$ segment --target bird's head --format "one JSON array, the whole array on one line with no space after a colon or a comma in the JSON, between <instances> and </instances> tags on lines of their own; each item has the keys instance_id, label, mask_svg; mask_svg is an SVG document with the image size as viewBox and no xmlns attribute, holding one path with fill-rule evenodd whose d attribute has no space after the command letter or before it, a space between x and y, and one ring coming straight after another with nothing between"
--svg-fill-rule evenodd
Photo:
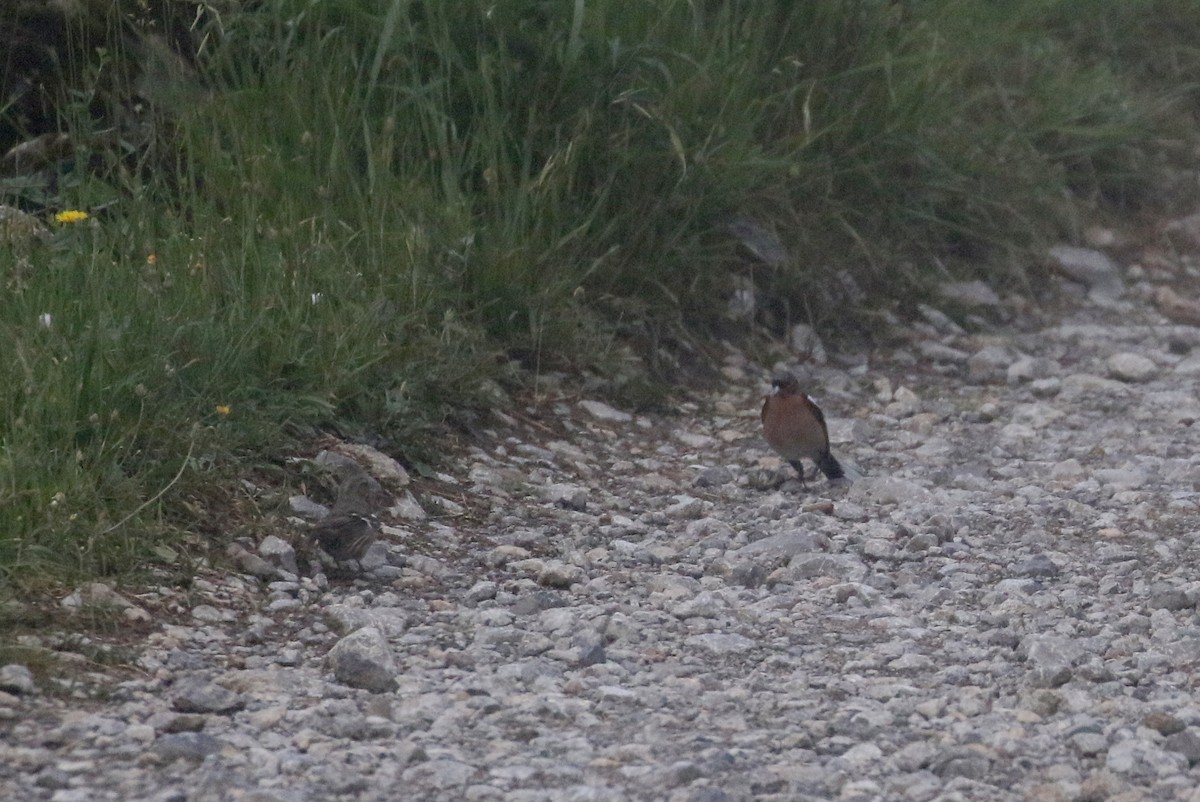
<instances>
[{"instance_id":1,"label":"bird's head","mask_svg":"<svg viewBox=\"0 0 1200 802\"><path fill-rule=\"evenodd\" d=\"M797 380L791 372L782 370L776 372L773 376L771 384L771 395L791 395L799 392L799 385Z\"/></svg>"}]
</instances>

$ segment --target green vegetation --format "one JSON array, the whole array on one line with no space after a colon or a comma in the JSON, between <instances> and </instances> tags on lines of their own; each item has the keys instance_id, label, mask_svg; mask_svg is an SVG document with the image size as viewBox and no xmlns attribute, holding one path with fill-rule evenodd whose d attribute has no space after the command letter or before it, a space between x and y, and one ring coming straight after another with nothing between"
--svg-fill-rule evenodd
<instances>
[{"instance_id":1,"label":"green vegetation","mask_svg":"<svg viewBox=\"0 0 1200 802\"><path fill-rule=\"evenodd\" d=\"M925 0L901 3L878 0L645 0L505 3L398 0L266 0L210 3L81 1L72 17L62 4L21 0L2 13L0 151L55 130L33 158L0 162L0 203L23 208L51 229L43 238L0 225L0 388L0 588L31 590L153 563L183 565L254 519L255 502L237 491L239 476L286 482L280 459L324 428L373 437L403 459L426 458L421 436L458 409L487 403L481 379L520 385L517 366L607 373L630 352L651 356L677 332L730 331L724 308L734 279L748 277L777 303L771 321L811 320L824 330L865 330L853 313L917 297L926 281L952 273L982 273L998 284L1021 286L1023 254L1048 237L1067 237L1093 209L1140 209L1153 201L1157 167L1200 108L1200 6L1189 0ZM753 261L728 229L737 218L777 233L790 255L781 265ZM87 220L56 222L55 211L86 210Z\"/></svg>"}]
</instances>

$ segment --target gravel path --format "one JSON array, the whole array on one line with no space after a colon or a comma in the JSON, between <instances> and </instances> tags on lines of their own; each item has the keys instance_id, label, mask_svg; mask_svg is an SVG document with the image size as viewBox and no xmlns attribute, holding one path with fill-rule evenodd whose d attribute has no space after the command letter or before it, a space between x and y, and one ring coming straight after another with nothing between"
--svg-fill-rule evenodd
<instances>
[{"instance_id":1,"label":"gravel path","mask_svg":"<svg viewBox=\"0 0 1200 802\"><path fill-rule=\"evenodd\" d=\"M770 368L729 349L726 390L684 406L676 417L631 416L597 402L566 397L496 418L483 440L415 493L428 518L409 505L386 546L373 547L367 576L339 583L276 572L277 581L205 573L187 597L166 588L126 600L131 620L147 609L182 612L152 627L135 675L124 675L104 701L68 699L32 687L19 667L0 674L0 798L62 802L105 800L673 800L693 802L736 800L1200 800L1200 702L1195 695L1200 648L1200 328L1169 324L1148 304L1149 288L1096 293L1045 325L967 334L933 309L894 348L800 369L829 417L835 452L868 474L850 484L771 482L779 465L758 434L758 400ZM264 560L288 568L290 548L273 540L243 563L262 574Z\"/></svg>"}]
</instances>

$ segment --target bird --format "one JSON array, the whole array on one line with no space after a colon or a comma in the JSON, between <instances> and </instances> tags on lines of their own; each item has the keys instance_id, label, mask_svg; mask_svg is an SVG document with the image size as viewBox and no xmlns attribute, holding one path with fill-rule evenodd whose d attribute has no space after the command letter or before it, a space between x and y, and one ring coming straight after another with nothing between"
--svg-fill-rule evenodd
<instances>
[{"instance_id":1,"label":"bird","mask_svg":"<svg viewBox=\"0 0 1200 802\"><path fill-rule=\"evenodd\" d=\"M360 559L374 542L381 529L381 525L374 511L380 507L378 500L382 492L379 483L365 473L349 475L340 485L337 500L327 515L312 525L312 534L322 550L339 562Z\"/></svg>"},{"instance_id":2,"label":"bird","mask_svg":"<svg viewBox=\"0 0 1200 802\"><path fill-rule=\"evenodd\" d=\"M802 392L794 375L787 371L779 371L773 376L771 393L765 399L761 414L764 436L770 447L788 462L799 474L801 482L805 483L805 474L801 459L806 458L814 462L819 470L830 480L844 478L846 472L830 451L827 425L822 411L811 398Z\"/></svg>"}]
</instances>

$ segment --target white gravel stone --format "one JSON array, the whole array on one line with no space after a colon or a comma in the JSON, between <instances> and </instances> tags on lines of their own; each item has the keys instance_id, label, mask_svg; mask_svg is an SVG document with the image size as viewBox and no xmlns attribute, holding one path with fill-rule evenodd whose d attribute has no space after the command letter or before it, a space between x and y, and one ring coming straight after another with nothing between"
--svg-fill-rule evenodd
<instances>
[{"instance_id":1,"label":"white gravel stone","mask_svg":"<svg viewBox=\"0 0 1200 802\"><path fill-rule=\"evenodd\" d=\"M37 689L32 673L26 666L18 664L9 664L0 667L0 690L9 694L22 695L33 694Z\"/></svg>"},{"instance_id":2,"label":"white gravel stone","mask_svg":"<svg viewBox=\"0 0 1200 802\"><path fill-rule=\"evenodd\" d=\"M983 307L1000 307L1002 303L1000 298L990 286L983 282L977 281L950 282L940 285L938 289L943 296L957 302L968 306Z\"/></svg>"},{"instance_id":3,"label":"white gravel stone","mask_svg":"<svg viewBox=\"0 0 1200 802\"><path fill-rule=\"evenodd\" d=\"M1094 301L1112 300L1120 297L1125 290L1119 267L1103 251L1064 245L1057 245L1048 250L1052 263L1067 277L1089 288L1089 297Z\"/></svg>"},{"instance_id":4,"label":"white gravel stone","mask_svg":"<svg viewBox=\"0 0 1200 802\"><path fill-rule=\"evenodd\" d=\"M331 465L338 465L342 460L349 459L351 463L365 470L371 476L394 485L403 486L409 484L410 478L406 470L397 460L373 447L365 444L340 442L330 451L324 451L318 454L315 460L318 464Z\"/></svg>"},{"instance_id":5,"label":"white gravel stone","mask_svg":"<svg viewBox=\"0 0 1200 802\"><path fill-rule=\"evenodd\" d=\"M814 364L823 365L828 361L827 353L824 345L814 329L806 324L795 324L791 330L789 340L793 352Z\"/></svg>"},{"instance_id":6,"label":"white gravel stone","mask_svg":"<svg viewBox=\"0 0 1200 802\"><path fill-rule=\"evenodd\" d=\"M300 573L294 546L275 535L267 535L258 546L258 553L265 561L276 568L284 570L293 575L297 575Z\"/></svg>"},{"instance_id":7,"label":"white gravel stone","mask_svg":"<svg viewBox=\"0 0 1200 802\"><path fill-rule=\"evenodd\" d=\"M1137 353L1122 352L1110 356L1106 363L1110 376L1121 381L1138 383L1147 381L1154 377L1158 370L1157 366L1152 360L1145 356Z\"/></svg>"},{"instance_id":8,"label":"white gravel stone","mask_svg":"<svg viewBox=\"0 0 1200 802\"><path fill-rule=\"evenodd\" d=\"M1014 361L1013 356L1007 348L995 345L988 345L974 353L967 359L968 379L974 383L988 383L1006 380L1008 368Z\"/></svg>"},{"instance_id":9,"label":"white gravel stone","mask_svg":"<svg viewBox=\"0 0 1200 802\"><path fill-rule=\"evenodd\" d=\"M666 508L665 513L669 518L678 519L689 519L694 518L702 514L704 507L704 503L701 499L684 495L676 496L675 502Z\"/></svg>"},{"instance_id":10,"label":"white gravel stone","mask_svg":"<svg viewBox=\"0 0 1200 802\"><path fill-rule=\"evenodd\" d=\"M556 483L544 489L544 498L551 503L568 509L580 511L586 510L588 502L588 490L577 485L562 483Z\"/></svg>"},{"instance_id":11,"label":"white gravel stone","mask_svg":"<svg viewBox=\"0 0 1200 802\"><path fill-rule=\"evenodd\" d=\"M543 565L537 576L538 585L555 588L565 588L574 583L586 580L586 573L577 566L569 565L557 560L551 560Z\"/></svg>"},{"instance_id":12,"label":"white gravel stone","mask_svg":"<svg viewBox=\"0 0 1200 802\"><path fill-rule=\"evenodd\" d=\"M631 414L618 410L603 402L594 400L582 400L578 402L578 406L594 418L601 421L616 423L629 423L634 419Z\"/></svg>"},{"instance_id":13,"label":"white gravel stone","mask_svg":"<svg viewBox=\"0 0 1200 802\"><path fill-rule=\"evenodd\" d=\"M387 641L378 629L368 626L354 632L338 641L326 656L326 663L338 681L349 686L376 692L382 692L393 688L397 669L394 657Z\"/></svg>"},{"instance_id":14,"label":"white gravel stone","mask_svg":"<svg viewBox=\"0 0 1200 802\"><path fill-rule=\"evenodd\" d=\"M968 352L934 341L922 341L918 346L920 353L925 357L935 362L963 365L967 363L970 356Z\"/></svg>"},{"instance_id":15,"label":"white gravel stone","mask_svg":"<svg viewBox=\"0 0 1200 802\"><path fill-rule=\"evenodd\" d=\"M716 655L738 654L749 651L755 647L754 640L735 634L710 633L690 637L685 640L685 645Z\"/></svg>"},{"instance_id":16,"label":"white gravel stone","mask_svg":"<svg viewBox=\"0 0 1200 802\"><path fill-rule=\"evenodd\" d=\"M172 706L174 710L185 713L231 713L245 707L245 700L238 694L222 686L202 680L196 677L190 677L173 689Z\"/></svg>"}]
</instances>

